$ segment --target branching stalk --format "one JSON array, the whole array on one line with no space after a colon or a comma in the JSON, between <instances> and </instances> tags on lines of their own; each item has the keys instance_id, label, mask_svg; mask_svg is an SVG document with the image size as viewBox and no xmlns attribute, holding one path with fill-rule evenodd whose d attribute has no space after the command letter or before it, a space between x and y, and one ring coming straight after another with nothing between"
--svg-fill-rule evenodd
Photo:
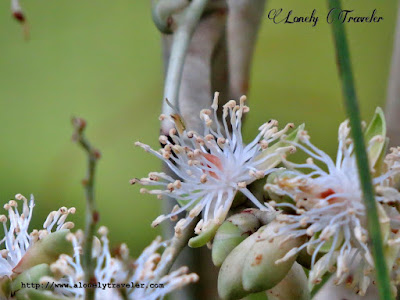
<instances>
[{"instance_id":1,"label":"branching stalk","mask_svg":"<svg viewBox=\"0 0 400 300\"><path fill-rule=\"evenodd\" d=\"M161 261L166 259L167 263L163 264L163 268L158 273L159 279L164 276L168 274L175 261L183 249L188 243L189 239L193 236L194 229L199 220L198 218L194 218L179 234L179 235L175 233L174 237L169 241L169 244L165 250L162 255Z\"/></svg>"},{"instance_id":2,"label":"branching stalk","mask_svg":"<svg viewBox=\"0 0 400 300\"><path fill-rule=\"evenodd\" d=\"M351 66L350 56L344 25L338 18L332 23L333 35L335 44L338 68L342 86L344 98L344 103L350 122L351 132L354 142L357 165L358 166L360 181L366 208L369 235L372 242L372 250L374 258L376 274L376 278L381 299L387 300L392 298L390 287L390 281L384 255L382 239L378 214L376 203L374 197L374 190L372 184L368 159L362 130L360 113L356 95ZM328 0L329 9L336 9L341 12L341 7L340 0Z\"/></svg>"},{"instance_id":3,"label":"branching stalk","mask_svg":"<svg viewBox=\"0 0 400 300\"><path fill-rule=\"evenodd\" d=\"M85 236L83 254L83 268L85 272L85 283L96 283L97 281L94 274L95 265L92 258L92 251L93 239L97 223L99 219L99 215L96 209L94 194L94 183L96 164L100 157L100 153L97 149L93 148L87 139L84 134L84 130L86 127L86 121L80 118L73 118L72 123L74 127L73 141L77 142L84 150L87 154L88 166L86 178L82 182L85 190L86 202L85 232ZM88 287L85 291L85 300L93 300L95 295L95 289Z\"/></svg>"}]
</instances>

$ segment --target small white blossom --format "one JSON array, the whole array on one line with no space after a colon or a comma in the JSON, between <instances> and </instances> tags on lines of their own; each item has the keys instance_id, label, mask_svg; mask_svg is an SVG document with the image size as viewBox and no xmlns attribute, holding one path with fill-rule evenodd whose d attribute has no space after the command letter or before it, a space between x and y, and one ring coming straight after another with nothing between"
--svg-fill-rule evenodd
<instances>
[{"instance_id":1,"label":"small white blossom","mask_svg":"<svg viewBox=\"0 0 400 300\"><path fill-rule=\"evenodd\" d=\"M346 120L339 126L339 143L336 163L324 152L316 147L309 141L309 137L306 132L300 133L299 143L293 142L291 143L311 156L304 165L283 161L289 170L277 176L274 183L266 185L266 189L277 194L289 196L295 203L280 203L275 206L291 208L296 214L283 214L276 217L281 221L286 223L277 234L296 237L303 236L311 237L303 245L287 255L295 255L305 248L312 254L312 268L310 274L310 281L314 284L320 281L326 271L332 272L336 268L336 284L345 283L356 290L360 294L364 294L371 281L369 275L373 269L374 265L368 242L368 233L366 227L366 210L363 199L354 151L354 145L349 136L350 129ZM388 172L373 179L373 184L377 186L382 185L393 173ZM388 224L389 220L380 204L378 204L380 221L383 224ZM301 173L301 169L310 170L307 174ZM384 201L384 197L376 196L378 200ZM317 256L324 254L317 262ZM370 145L375 141L380 139L372 139ZM314 160L322 164L315 164Z\"/></svg>"},{"instance_id":2,"label":"small white blossom","mask_svg":"<svg viewBox=\"0 0 400 300\"><path fill-rule=\"evenodd\" d=\"M15 197L16 200L12 200L5 204L4 208L8 213L8 218L4 215L0 215L0 222L3 223L4 236L0 241L0 245L4 245L4 249L0 250L0 277L6 276L10 276L13 274L13 270L19 263L29 248L37 241L45 237L53 231L57 231L66 228L70 229L75 225L71 222L65 222L68 215L75 213L75 208L68 209L63 207L56 211L51 212L44 223L43 230L34 230L29 233L29 226L35 204L33 195L31 197L29 202L22 194L17 194ZM18 210L18 201L22 201L22 211ZM7 226L7 219L9 222L9 226Z\"/></svg>"},{"instance_id":3,"label":"small white blossom","mask_svg":"<svg viewBox=\"0 0 400 300\"><path fill-rule=\"evenodd\" d=\"M188 267L182 267L166 275L161 276L160 271L164 269L165 264L169 263L172 258L171 256L162 256L156 251L165 244L161 242L161 238L157 238L146 248L135 262L135 269L133 274L128 281L136 283L144 284L144 288L136 288L129 291L128 292L129 299L135 300L144 299L152 300L161 299L169 293L182 287L190 283L197 282L199 278L197 274L192 273L188 274ZM158 280L155 278L161 278Z\"/></svg>"},{"instance_id":4,"label":"small white blossom","mask_svg":"<svg viewBox=\"0 0 400 300\"><path fill-rule=\"evenodd\" d=\"M72 242L74 251L73 257L65 254L61 255L59 259L49 267L55 276L55 278L43 278L42 282L54 282L60 285L55 289L55 293L78 299L83 299L85 294L84 284L86 284L84 280L84 271L82 265L82 247L84 236L83 231L79 230L74 234L71 233L66 237ZM107 229L104 227L100 227L99 232L101 236L101 240L94 238L92 254L95 261L95 267L94 274L96 281L93 283L108 284L120 283L125 282L128 275L127 267L122 260L111 257L109 246L109 241L107 237ZM122 299L118 289L106 287L108 288L95 288L95 294L96 299ZM122 245L121 248L124 251L123 256L128 256L126 245ZM64 284L61 288L60 284Z\"/></svg>"},{"instance_id":5,"label":"small white blossom","mask_svg":"<svg viewBox=\"0 0 400 300\"><path fill-rule=\"evenodd\" d=\"M101 236L100 241L96 238L94 241L92 254L95 261L95 267L94 276L96 280L95 284L100 283L101 288L95 288L95 299L101 300L108 299L123 300L121 292L127 295L127 299L136 300L144 299L152 300L161 299L167 294L188 284L198 280L197 274L187 274L188 270L185 266L178 270L164 276L159 276L165 264L169 262L170 258L166 257L162 259L160 254L156 252L164 245L159 237L148 246L134 263L130 262L128 249L124 243L119 248L118 253L118 257L112 257L110 253L109 242L107 235L108 230L104 227L100 227L99 232ZM69 285L56 288L54 293L77 299L84 299L85 293L84 284L84 271L82 265L82 257L83 231L79 231L68 236L72 243L74 248L74 253L73 257L66 255L61 255L59 259L51 265L51 271L55 274L55 278L43 277L41 282L54 282L58 284ZM120 289L115 287L119 285Z\"/></svg>"},{"instance_id":6,"label":"small white blossom","mask_svg":"<svg viewBox=\"0 0 400 300\"><path fill-rule=\"evenodd\" d=\"M203 135L193 131L187 131L182 121L178 115L171 116L175 123L176 129L172 129L168 136L160 136L159 140L163 147L160 151L153 150L150 146L137 142L136 144L165 162L177 178L172 177L163 173L150 173L148 178L135 179L131 182L151 186L157 186L161 189L141 189L142 193L156 194L160 199L164 196L175 198L181 206L174 209L170 214L160 216L153 222L153 226L157 226L161 222L169 218L175 219L178 214L186 210L190 210L187 218L177 224L176 229L177 233L193 219L201 213L203 218L196 227L196 233L204 232L209 228L219 225L224 221L236 194L239 190L258 208L264 210L274 210L269 204L264 205L251 193L247 187L252 182L269 174L280 161L281 156L288 151L295 151L294 147L276 147L270 151L269 145L275 141L279 140L294 124L287 124L283 130L278 131L277 121L271 120L259 127L260 132L253 141L246 145L243 140L241 132L242 126L242 116L250 110L245 104L246 97L241 97L239 106L233 99L223 106L222 115L222 124L217 121L218 99L218 93L216 93L211 109L201 110L200 117L204 123L204 130ZM160 118L165 119L166 115Z\"/></svg>"}]
</instances>

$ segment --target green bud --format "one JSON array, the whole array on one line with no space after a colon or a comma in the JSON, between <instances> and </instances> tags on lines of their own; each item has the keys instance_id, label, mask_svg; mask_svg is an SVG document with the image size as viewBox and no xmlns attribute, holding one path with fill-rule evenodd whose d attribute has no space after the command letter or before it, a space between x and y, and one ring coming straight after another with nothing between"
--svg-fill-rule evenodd
<instances>
[{"instance_id":1,"label":"green bud","mask_svg":"<svg viewBox=\"0 0 400 300\"><path fill-rule=\"evenodd\" d=\"M191 238L188 243L189 247L194 248L202 247L212 240L212 239L215 235L217 231L220 226L220 224L214 223L210 225L205 230L204 228L200 235Z\"/></svg>"},{"instance_id":2,"label":"green bud","mask_svg":"<svg viewBox=\"0 0 400 300\"><path fill-rule=\"evenodd\" d=\"M242 274L245 262L246 257L248 253L258 238L260 233L263 232L266 227L267 226L263 226L255 233L251 235L242 242L235 248L231 252L227 257L223 263L219 272L218 279L218 292L219 296L223 299L240 299L251 293L244 290L242 283Z\"/></svg>"},{"instance_id":3,"label":"green bud","mask_svg":"<svg viewBox=\"0 0 400 300\"><path fill-rule=\"evenodd\" d=\"M241 212L243 213L236 214L228 218L221 226L218 230L214 238L212 249L212 258L214 265L220 267L230 252L244 240L253 233L261 226L260 222L256 216L251 213Z\"/></svg>"},{"instance_id":4,"label":"green bud","mask_svg":"<svg viewBox=\"0 0 400 300\"><path fill-rule=\"evenodd\" d=\"M375 165L379 159L381 155L384 155L384 151L386 139L386 123L383 111L380 107L377 107L375 113L366 130L364 134L366 143L368 143L372 139L377 136L381 136L383 140L379 141L375 141L370 147L368 153L369 158L371 167L375 167Z\"/></svg>"},{"instance_id":5,"label":"green bud","mask_svg":"<svg viewBox=\"0 0 400 300\"><path fill-rule=\"evenodd\" d=\"M9 277L8 276L4 276L0 278L0 299L9 299L9 296L11 292L10 289L10 282L11 282Z\"/></svg>"},{"instance_id":6,"label":"green bud","mask_svg":"<svg viewBox=\"0 0 400 300\"><path fill-rule=\"evenodd\" d=\"M16 299L19 300L65 300L70 299L65 297L55 295L49 291L37 290L30 288L32 289L22 289L16 293Z\"/></svg>"},{"instance_id":7,"label":"green bud","mask_svg":"<svg viewBox=\"0 0 400 300\"><path fill-rule=\"evenodd\" d=\"M73 249L71 242L67 241L66 236L70 232L67 228L56 232L51 233L42 239L33 244L27 251L15 268L13 270L14 273L21 273L36 265L45 263L46 264L50 264L58 259L60 254L67 254L72 255Z\"/></svg>"},{"instance_id":8,"label":"green bud","mask_svg":"<svg viewBox=\"0 0 400 300\"><path fill-rule=\"evenodd\" d=\"M307 300L311 299L310 291L308 287L308 282L307 277L303 269L299 264L295 262L290 270L283 280L279 282L276 286L271 289L267 291L268 300Z\"/></svg>"},{"instance_id":9,"label":"green bud","mask_svg":"<svg viewBox=\"0 0 400 300\"><path fill-rule=\"evenodd\" d=\"M272 288L286 276L296 259L297 255L293 255L278 263L275 262L281 259L291 250L301 245L303 241L303 238L293 238L289 239L285 236L272 237L281 224L277 222L272 222L266 226L262 233L255 233L259 236L251 249L246 255L246 259L244 264L242 276L243 284L243 288L247 291L254 293L255 292L260 292Z\"/></svg>"},{"instance_id":10,"label":"green bud","mask_svg":"<svg viewBox=\"0 0 400 300\"><path fill-rule=\"evenodd\" d=\"M10 285L12 292L15 292L21 289L22 287L21 283L30 283L37 284L39 283L41 278L45 276L50 276L51 274L50 268L49 265L45 264L39 264L23 272L14 279Z\"/></svg>"},{"instance_id":11,"label":"green bud","mask_svg":"<svg viewBox=\"0 0 400 300\"><path fill-rule=\"evenodd\" d=\"M266 290L272 288L286 276L296 259L296 254L276 264L276 261L283 258L287 253L291 249L299 246L302 242L302 238L284 240L286 237L272 237L275 231L281 224L273 220L270 224L262 226L259 230L248 237L235 248L231 252L226 258L221 267L218 278L218 293L222 299L240 299L249 294Z\"/></svg>"}]
</instances>

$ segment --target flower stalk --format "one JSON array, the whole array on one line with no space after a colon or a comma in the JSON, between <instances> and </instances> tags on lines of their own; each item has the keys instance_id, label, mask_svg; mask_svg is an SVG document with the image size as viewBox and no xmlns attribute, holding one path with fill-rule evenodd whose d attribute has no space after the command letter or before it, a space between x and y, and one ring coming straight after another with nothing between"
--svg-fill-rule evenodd
<instances>
[{"instance_id":1,"label":"flower stalk","mask_svg":"<svg viewBox=\"0 0 400 300\"><path fill-rule=\"evenodd\" d=\"M168 245L162 255L161 260L165 259L166 263L159 269L157 280L168 274L172 267L175 261L178 257L181 252L187 244L189 240L193 235L194 229L199 219L198 218L194 218L187 227L183 228L179 234L175 233L174 237L170 240Z\"/></svg>"},{"instance_id":2,"label":"flower stalk","mask_svg":"<svg viewBox=\"0 0 400 300\"><path fill-rule=\"evenodd\" d=\"M95 265L92 260L92 251L93 239L99 218L99 214L96 208L94 193L94 187L95 171L98 159L100 158L100 152L92 146L85 136L84 131L86 127L86 121L80 118L73 118L72 123L75 130L72 139L82 147L87 154L87 159L88 165L86 178L81 181L85 189L86 203L85 233L83 252L83 268L85 272L85 282L89 283L97 281L94 275ZM86 288L85 295L85 300L93 300L95 296L95 290L91 288Z\"/></svg>"},{"instance_id":3,"label":"flower stalk","mask_svg":"<svg viewBox=\"0 0 400 300\"><path fill-rule=\"evenodd\" d=\"M344 24L337 18L332 23L332 28L336 51L337 63L343 91L345 108L350 121L351 133L354 142L356 158L362 191L366 209L369 235L372 242L372 250L374 258L376 273L376 278L381 299L392 299L389 276L385 261L377 207L374 197L374 191L372 183L369 165L361 124L361 119L356 94L352 72L349 49L345 32ZM328 5L329 9L335 9L341 12L341 5L340 0L328 0Z\"/></svg>"}]
</instances>

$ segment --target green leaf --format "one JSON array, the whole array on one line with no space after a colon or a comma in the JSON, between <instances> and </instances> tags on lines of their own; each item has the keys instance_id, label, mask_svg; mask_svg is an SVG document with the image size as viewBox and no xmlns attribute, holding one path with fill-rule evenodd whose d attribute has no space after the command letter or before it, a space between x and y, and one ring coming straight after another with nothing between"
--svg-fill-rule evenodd
<instances>
[{"instance_id":1,"label":"green leaf","mask_svg":"<svg viewBox=\"0 0 400 300\"><path fill-rule=\"evenodd\" d=\"M386 136L384 145L380 155L376 162L374 167L375 171L373 174L375 178L381 175L385 171L384 168L385 165L384 162L388 148L389 142L389 138L387 137ZM395 182L397 177L398 180L399 175L395 176Z\"/></svg>"}]
</instances>

